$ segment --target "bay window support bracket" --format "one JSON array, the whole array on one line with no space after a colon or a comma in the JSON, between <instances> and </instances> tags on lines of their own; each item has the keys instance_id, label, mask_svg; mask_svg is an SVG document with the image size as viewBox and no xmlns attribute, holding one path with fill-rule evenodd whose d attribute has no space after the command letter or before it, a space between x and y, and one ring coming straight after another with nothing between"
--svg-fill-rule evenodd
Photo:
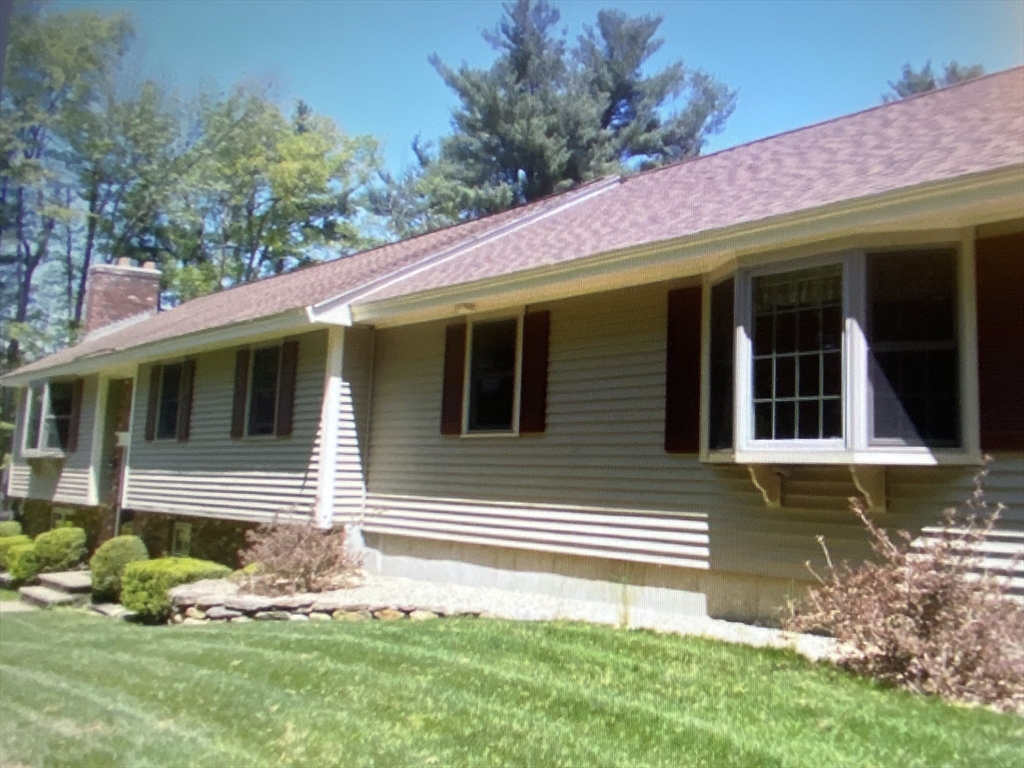
<instances>
[{"instance_id":1,"label":"bay window support bracket","mask_svg":"<svg viewBox=\"0 0 1024 768\"><path fill-rule=\"evenodd\" d=\"M782 475L769 465L759 464L748 464L748 470L752 482L761 494L767 507L772 508L779 508L782 504Z\"/></svg>"},{"instance_id":2,"label":"bay window support bracket","mask_svg":"<svg viewBox=\"0 0 1024 768\"><path fill-rule=\"evenodd\" d=\"M884 512L886 508L886 470L884 466L862 465L850 465L850 471L852 479L857 489L863 497L867 510L871 512Z\"/></svg>"}]
</instances>

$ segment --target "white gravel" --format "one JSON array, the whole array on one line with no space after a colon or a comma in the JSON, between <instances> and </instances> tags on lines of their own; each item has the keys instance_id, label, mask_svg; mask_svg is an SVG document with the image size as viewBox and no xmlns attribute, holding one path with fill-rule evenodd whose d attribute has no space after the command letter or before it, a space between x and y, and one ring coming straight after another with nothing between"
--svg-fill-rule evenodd
<instances>
[{"instance_id":1,"label":"white gravel","mask_svg":"<svg viewBox=\"0 0 1024 768\"><path fill-rule=\"evenodd\" d=\"M626 615L621 607L604 603L497 589L425 582L396 577L367 575L360 586L328 594L333 598L342 597L351 604L386 605L408 608L417 607L440 613L479 613L486 616L519 620L572 620L704 637L758 647L790 648L812 659L826 658L835 651L835 642L827 638L784 632L780 630L698 616L635 610Z\"/></svg>"}]
</instances>

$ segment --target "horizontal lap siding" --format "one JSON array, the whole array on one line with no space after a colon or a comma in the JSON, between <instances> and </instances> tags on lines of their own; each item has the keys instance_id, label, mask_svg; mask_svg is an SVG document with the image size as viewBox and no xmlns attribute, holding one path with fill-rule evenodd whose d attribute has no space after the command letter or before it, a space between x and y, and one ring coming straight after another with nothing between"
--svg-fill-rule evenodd
<instances>
[{"instance_id":1,"label":"horizontal lap siding","mask_svg":"<svg viewBox=\"0 0 1024 768\"><path fill-rule=\"evenodd\" d=\"M666 287L646 287L544 305L551 310L547 430L543 435L518 438L458 438L439 435L444 336L443 322L377 331L366 525L368 531L801 579L808 577L804 561L822 562L816 536L824 534L834 557L860 559L868 554L865 539L847 501L856 491L846 467L795 467L785 480L783 509L766 509L743 466L703 465L694 456L665 454L664 433ZM936 522L943 508L966 498L972 471L927 468L915 470L890 469L890 508L884 523L914 529ZM1010 504L1004 527L1022 529L1021 457L1009 456L996 461L989 484L992 499Z\"/></svg>"},{"instance_id":2,"label":"horizontal lap siding","mask_svg":"<svg viewBox=\"0 0 1024 768\"><path fill-rule=\"evenodd\" d=\"M51 501L56 503L83 506L89 505L90 469L90 448L96 420L96 404L98 377L90 376L83 380L77 451L69 454L61 461L41 461L34 470L21 454L24 414L19 413L14 440L15 450L10 471L9 494L13 497Z\"/></svg>"},{"instance_id":3,"label":"horizontal lap siding","mask_svg":"<svg viewBox=\"0 0 1024 768\"><path fill-rule=\"evenodd\" d=\"M186 441L168 440L146 441L144 435L146 396L149 390L149 366L141 367L135 397L132 442L128 474L126 507L137 510L190 514L241 520L268 520L276 514L309 514L316 496L319 447L319 427L326 348L326 333L320 332L300 336L293 429L292 436L281 438L268 437L232 439L230 435L235 359L235 349L226 349L197 356L190 439Z\"/></svg>"}]
</instances>

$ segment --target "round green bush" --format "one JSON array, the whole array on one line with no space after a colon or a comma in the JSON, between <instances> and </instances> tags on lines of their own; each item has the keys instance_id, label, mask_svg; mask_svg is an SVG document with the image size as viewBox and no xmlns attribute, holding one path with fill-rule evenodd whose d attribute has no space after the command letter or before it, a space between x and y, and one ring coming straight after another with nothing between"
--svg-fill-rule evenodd
<instances>
[{"instance_id":1,"label":"round green bush","mask_svg":"<svg viewBox=\"0 0 1024 768\"><path fill-rule=\"evenodd\" d=\"M176 586L205 579L220 579L230 575L231 569L218 563L190 558L165 557L152 560L131 562L127 566L122 577L121 602L125 607L134 612L144 621L158 622L166 619L170 612L171 606L168 590Z\"/></svg>"},{"instance_id":2,"label":"round green bush","mask_svg":"<svg viewBox=\"0 0 1024 768\"><path fill-rule=\"evenodd\" d=\"M8 551L8 573L18 582L26 582L31 580L41 571L34 542L14 544Z\"/></svg>"},{"instance_id":3,"label":"round green bush","mask_svg":"<svg viewBox=\"0 0 1024 768\"><path fill-rule=\"evenodd\" d=\"M21 535L23 532L21 524L16 521L4 521L0 523L0 538L16 536Z\"/></svg>"},{"instance_id":4,"label":"round green bush","mask_svg":"<svg viewBox=\"0 0 1024 768\"><path fill-rule=\"evenodd\" d=\"M95 600L119 600L123 575L128 563L148 560L148 552L141 538L130 535L121 535L104 542L96 551L89 563L92 579L92 592Z\"/></svg>"},{"instance_id":5,"label":"round green bush","mask_svg":"<svg viewBox=\"0 0 1024 768\"><path fill-rule=\"evenodd\" d=\"M0 536L0 569L6 569L8 564L8 555L10 548L16 545L21 544L31 543L31 538L25 535L17 534L19 535L10 535Z\"/></svg>"},{"instance_id":6,"label":"round green bush","mask_svg":"<svg viewBox=\"0 0 1024 768\"><path fill-rule=\"evenodd\" d=\"M52 530L41 534L35 538L36 555L40 564L40 572L55 572L67 570L78 565L83 561L86 554L86 534L83 529L75 527L65 527Z\"/></svg>"}]
</instances>

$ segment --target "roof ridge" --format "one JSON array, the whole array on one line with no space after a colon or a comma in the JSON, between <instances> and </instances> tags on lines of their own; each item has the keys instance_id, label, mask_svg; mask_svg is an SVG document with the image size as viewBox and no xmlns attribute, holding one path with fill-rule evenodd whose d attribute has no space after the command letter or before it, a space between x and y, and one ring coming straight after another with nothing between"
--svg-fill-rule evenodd
<instances>
[{"instance_id":1,"label":"roof ridge","mask_svg":"<svg viewBox=\"0 0 1024 768\"><path fill-rule=\"evenodd\" d=\"M622 176L625 181L629 181L700 161L794 134L800 133L834 123L854 118L869 113L889 108L896 108L926 98L933 98L952 90L974 85L981 81L995 78L1020 70L1024 70L1024 64L986 74L946 86L940 87L889 102L878 104L853 112L847 113L752 140L732 146L723 148L711 153L684 158L676 162Z\"/></svg>"}]
</instances>

